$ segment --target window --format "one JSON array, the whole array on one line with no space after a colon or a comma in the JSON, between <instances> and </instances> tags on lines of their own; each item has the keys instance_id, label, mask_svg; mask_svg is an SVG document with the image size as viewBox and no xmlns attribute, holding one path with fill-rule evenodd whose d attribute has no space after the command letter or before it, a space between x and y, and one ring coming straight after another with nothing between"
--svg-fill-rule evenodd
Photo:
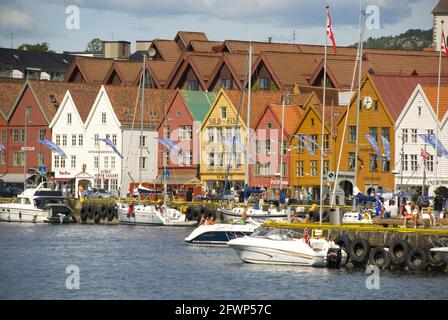
<instances>
[{"instance_id":1,"label":"window","mask_svg":"<svg viewBox=\"0 0 448 320\"><path fill-rule=\"evenodd\" d=\"M78 137L78 144L79 146L83 146L83 136L81 133Z\"/></svg>"},{"instance_id":2,"label":"window","mask_svg":"<svg viewBox=\"0 0 448 320\"><path fill-rule=\"evenodd\" d=\"M18 143L19 141L19 130L15 129L13 131L13 143Z\"/></svg>"},{"instance_id":3,"label":"window","mask_svg":"<svg viewBox=\"0 0 448 320\"><path fill-rule=\"evenodd\" d=\"M268 90L269 88L269 78L260 78L259 81L259 89L262 90Z\"/></svg>"},{"instance_id":4,"label":"window","mask_svg":"<svg viewBox=\"0 0 448 320\"><path fill-rule=\"evenodd\" d=\"M314 161L310 161L310 169L311 167L310 175L313 176L317 176L318 174L318 165L317 161L313 160Z\"/></svg>"},{"instance_id":5,"label":"window","mask_svg":"<svg viewBox=\"0 0 448 320\"><path fill-rule=\"evenodd\" d=\"M390 142L390 128L383 127L382 129L381 127L381 133L382 137L383 137L388 141Z\"/></svg>"},{"instance_id":6,"label":"window","mask_svg":"<svg viewBox=\"0 0 448 320\"><path fill-rule=\"evenodd\" d=\"M107 122L106 113L103 112L101 115L102 119L102 124L106 124Z\"/></svg>"},{"instance_id":7,"label":"window","mask_svg":"<svg viewBox=\"0 0 448 320\"><path fill-rule=\"evenodd\" d=\"M434 134L434 130L432 129L428 129L426 130L428 135L430 135Z\"/></svg>"},{"instance_id":8,"label":"window","mask_svg":"<svg viewBox=\"0 0 448 320\"><path fill-rule=\"evenodd\" d=\"M116 191L118 188L118 179L112 179L108 180L110 181L110 188L109 186L110 191Z\"/></svg>"},{"instance_id":9,"label":"window","mask_svg":"<svg viewBox=\"0 0 448 320\"><path fill-rule=\"evenodd\" d=\"M286 163L282 162L281 167L281 173L282 177L286 177Z\"/></svg>"},{"instance_id":10,"label":"window","mask_svg":"<svg viewBox=\"0 0 448 320\"><path fill-rule=\"evenodd\" d=\"M39 139L43 140L44 138L45 140L46 130L46 129L39 129Z\"/></svg>"},{"instance_id":11,"label":"window","mask_svg":"<svg viewBox=\"0 0 448 320\"><path fill-rule=\"evenodd\" d=\"M315 123L314 118L311 118L311 126L314 127Z\"/></svg>"},{"instance_id":12,"label":"window","mask_svg":"<svg viewBox=\"0 0 448 320\"><path fill-rule=\"evenodd\" d=\"M146 145L146 140L147 140L146 138L148 137L144 136L140 136L139 142L139 146L141 147L145 147Z\"/></svg>"},{"instance_id":13,"label":"window","mask_svg":"<svg viewBox=\"0 0 448 320\"><path fill-rule=\"evenodd\" d=\"M297 161L296 164L296 177L303 177L304 175L304 161Z\"/></svg>"},{"instance_id":14,"label":"window","mask_svg":"<svg viewBox=\"0 0 448 320\"><path fill-rule=\"evenodd\" d=\"M62 158L61 156L60 163L60 168L65 168L65 158Z\"/></svg>"},{"instance_id":15,"label":"window","mask_svg":"<svg viewBox=\"0 0 448 320\"><path fill-rule=\"evenodd\" d=\"M403 154L402 163L402 170L404 171L408 171L409 167L408 166L408 156L406 153L404 156Z\"/></svg>"},{"instance_id":16,"label":"window","mask_svg":"<svg viewBox=\"0 0 448 320\"><path fill-rule=\"evenodd\" d=\"M2 165L6 165L6 154L2 153L0 153L0 162Z\"/></svg>"},{"instance_id":17,"label":"window","mask_svg":"<svg viewBox=\"0 0 448 320\"><path fill-rule=\"evenodd\" d=\"M65 135L62 135L62 144L63 146L67 146L67 135L63 134Z\"/></svg>"},{"instance_id":18,"label":"window","mask_svg":"<svg viewBox=\"0 0 448 320\"><path fill-rule=\"evenodd\" d=\"M74 134L71 136L72 140L72 146L76 146L77 142L77 135Z\"/></svg>"},{"instance_id":19,"label":"window","mask_svg":"<svg viewBox=\"0 0 448 320\"><path fill-rule=\"evenodd\" d=\"M416 171L418 167L417 155L413 154L414 155L410 155L411 171Z\"/></svg>"},{"instance_id":20,"label":"window","mask_svg":"<svg viewBox=\"0 0 448 320\"><path fill-rule=\"evenodd\" d=\"M221 117L222 119L226 119L227 117L227 108L225 107L221 107Z\"/></svg>"},{"instance_id":21,"label":"window","mask_svg":"<svg viewBox=\"0 0 448 320\"><path fill-rule=\"evenodd\" d=\"M369 168L371 172L376 172L378 169L377 159L377 155L375 154L370 154L370 164Z\"/></svg>"},{"instance_id":22,"label":"window","mask_svg":"<svg viewBox=\"0 0 448 320\"><path fill-rule=\"evenodd\" d=\"M413 143L417 143L417 134L418 130L416 129L411 129L411 142Z\"/></svg>"},{"instance_id":23,"label":"window","mask_svg":"<svg viewBox=\"0 0 448 320\"><path fill-rule=\"evenodd\" d=\"M287 141L283 141L283 145L281 147L281 155L283 155L283 156L287 154L287 148L288 150L287 146L288 148L287 143Z\"/></svg>"},{"instance_id":24,"label":"window","mask_svg":"<svg viewBox=\"0 0 448 320\"><path fill-rule=\"evenodd\" d=\"M177 111L179 112L176 112L176 117L179 118L181 117L181 112Z\"/></svg>"},{"instance_id":25,"label":"window","mask_svg":"<svg viewBox=\"0 0 448 320\"><path fill-rule=\"evenodd\" d=\"M303 153L304 151L304 142L302 140L298 140L298 153Z\"/></svg>"},{"instance_id":26,"label":"window","mask_svg":"<svg viewBox=\"0 0 448 320\"><path fill-rule=\"evenodd\" d=\"M217 127L216 130L216 141L217 143L221 143L223 139L223 128L221 127Z\"/></svg>"},{"instance_id":27,"label":"window","mask_svg":"<svg viewBox=\"0 0 448 320\"><path fill-rule=\"evenodd\" d=\"M329 169L329 162L328 160L324 160L324 166L323 170L324 170L323 174L326 175L328 173Z\"/></svg>"},{"instance_id":28,"label":"window","mask_svg":"<svg viewBox=\"0 0 448 320\"><path fill-rule=\"evenodd\" d=\"M330 135L328 134L324 134L324 147L325 151L328 151L330 148Z\"/></svg>"},{"instance_id":29,"label":"window","mask_svg":"<svg viewBox=\"0 0 448 320\"><path fill-rule=\"evenodd\" d=\"M183 161L185 166L191 166L192 164L192 152L190 151L183 151Z\"/></svg>"},{"instance_id":30,"label":"window","mask_svg":"<svg viewBox=\"0 0 448 320\"><path fill-rule=\"evenodd\" d=\"M270 142L271 142L270 140L266 140L265 143L265 154L268 155L270 154L271 150L271 146Z\"/></svg>"},{"instance_id":31,"label":"window","mask_svg":"<svg viewBox=\"0 0 448 320\"><path fill-rule=\"evenodd\" d=\"M192 140L192 126L181 126L179 129L179 140L181 141Z\"/></svg>"},{"instance_id":32,"label":"window","mask_svg":"<svg viewBox=\"0 0 448 320\"><path fill-rule=\"evenodd\" d=\"M68 125L72 124L72 114L71 113L67 113L67 123Z\"/></svg>"},{"instance_id":33,"label":"window","mask_svg":"<svg viewBox=\"0 0 448 320\"><path fill-rule=\"evenodd\" d=\"M421 106L417 106L418 112L418 116L421 116L422 112L422 107Z\"/></svg>"},{"instance_id":34,"label":"window","mask_svg":"<svg viewBox=\"0 0 448 320\"><path fill-rule=\"evenodd\" d=\"M170 127L168 126L164 126L163 129L163 138L168 139L170 138Z\"/></svg>"},{"instance_id":35,"label":"window","mask_svg":"<svg viewBox=\"0 0 448 320\"><path fill-rule=\"evenodd\" d=\"M224 89L232 89L232 83L231 79L221 79L220 84L221 88Z\"/></svg>"},{"instance_id":36,"label":"window","mask_svg":"<svg viewBox=\"0 0 448 320\"><path fill-rule=\"evenodd\" d=\"M271 129L272 127L272 123L268 122L270 123L267 123L267 128Z\"/></svg>"},{"instance_id":37,"label":"window","mask_svg":"<svg viewBox=\"0 0 448 320\"><path fill-rule=\"evenodd\" d=\"M147 160L147 157L141 157L140 160L140 169L146 169L147 163L146 164Z\"/></svg>"},{"instance_id":38,"label":"window","mask_svg":"<svg viewBox=\"0 0 448 320\"><path fill-rule=\"evenodd\" d=\"M242 160L242 154L243 153L239 152L235 154L236 159L235 160L236 165L237 167L241 167L243 163Z\"/></svg>"},{"instance_id":39,"label":"window","mask_svg":"<svg viewBox=\"0 0 448 320\"><path fill-rule=\"evenodd\" d=\"M94 168L97 169L99 168L99 158L98 156L94 156Z\"/></svg>"},{"instance_id":40,"label":"window","mask_svg":"<svg viewBox=\"0 0 448 320\"><path fill-rule=\"evenodd\" d=\"M106 134L105 137L106 139L110 139L110 134Z\"/></svg>"},{"instance_id":41,"label":"window","mask_svg":"<svg viewBox=\"0 0 448 320\"><path fill-rule=\"evenodd\" d=\"M169 159L170 155L169 151L164 151L163 154L163 165L166 166L169 164Z\"/></svg>"},{"instance_id":42,"label":"window","mask_svg":"<svg viewBox=\"0 0 448 320\"><path fill-rule=\"evenodd\" d=\"M24 158L25 154L24 151L13 152L13 166L18 167L24 166Z\"/></svg>"},{"instance_id":43,"label":"window","mask_svg":"<svg viewBox=\"0 0 448 320\"><path fill-rule=\"evenodd\" d=\"M356 154L352 152L351 151L348 155L348 169L351 170L355 170L355 162L356 162L355 160Z\"/></svg>"},{"instance_id":44,"label":"window","mask_svg":"<svg viewBox=\"0 0 448 320\"><path fill-rule=\"evenodd\" d=\"M214 135L213 128L207 128L208 137L208 141L209 143L213 143L214 141Z\"/></svg>"},{"instance_id":45,"label":"window","mask_svg":"<svg viewBox=\"0 0 448 320\"><path fill-rule=\"evenodd\" d=\"M428 160L425 160L425 167L428 172L433 172L434 170L434 158L431 154L431 156L429 156Z\"/></svg>"},{"instance_id":46,"label":"window","mask_svg":"<svg viewBox=\"0 0 448 320\"><path fill-rule=\"evenodd\" d=\"M373 109L374 111L378 111L378 100L373 100L372 105L373 103Z\"/></svg>"},{"instance_id":47,"label":"window","mask_svg":"<svg viewBox=\"0 0 448 320\"><path fill-rule=\"evenodd\" d=\"M45 164L45 154L44 152L40 152L38 158L39 167L40 166L44 166Z\"/></svg>"},{"instance_id":48,"label":"window","mask_svg":"<svg viewBox=\"0 0 448 320\"><path fill-rule=\"evenodd\" d=\"M2 138L1 138L3 143L7 143L7 138L8 132L7 130L3 130L2 133Z\"/></svg>"},{"instance_id":49,"label":"window","mask_svg":"<svg viewBox=\"0 0 448 320\"><path fill-rule=\"evenodd\" d=\"M260 141L256 140L255 143L255 152L257 155L260 154Z\"/></svg>"},{"instance_id":50,"label":"window","mask_svg":"<svg viewBox=\"0 0 448 320\"><path fill-rule=\"evenodd\" d=\"M54 166L55 168L59 168L60 166L60 156L54 156Z\"/></svg>"},{"instance_id":51,"label":"window","mask_svg":"<svg viewBox=\"0 0 448 320\"><path fill-rule=\"evenodd\" d=\"M313 152L317 152L318 150L318 136L317 134L314 134L310 135L311 139L315 142L316 142L316 144L312 143L311 144L311 145Z\"/></svg>"},{"instance_id":52,"label":"window","mask_svg":"<svg viewBox=\"0 0 448 320\"><path fill-rule=\"evenodd\" d=\"M224 162L223 153L217 153L216 156L217 156L216 159L217 157L216 162L218 167L222 167L224 166Z\"/></svg>"},{"instance_id":53,"label":"window","mask_svg":"<svg viewBox=\"0 0 448 320\"><path fill-rule=\"evenodd\" d=\"M369 130L369 135L373 137L375 141L378 141L378 128L370 127Z\"/></svg>"},{"instance_id":54,"label":"window","mask_svg":"<svg viewBox=\"0 0 448 320\"><path fill-rule=\"evenodd\" d=\"M187 90L194 91L198 91L198 84L197 80L188 80L187 83Z\"/></svg>"},{"instance_id":55,"label":"window","mask_svg":"<svg viewBox=\"0 0 448 320\"><path fill-rule=\"evenodd\" d=\"M390 161L386 158L388 157L383 156L382 158L381 156L382 167L382 171L385 172L389 172L390 170Z\"/></svg>"},{"instance_id":56,"label":"window","mask_svg":"<svg viewBox=\"0 0 448 320\"><path fill-rule=\"evenodd\" d=\"M408 143L408 129L402 129L402 139L403 143Z\"/></svg>"},{"instance_id":57,"label":"window","mask_svg":"<svg viewBox=\"0 0 448 320\"><path fill-rule=\"evenodd\" d=\"M21 130L21 141L24 142L26 141L25 130Z\"/></svg>"},{"instance_id":58,"label":"window","mask_svg":"<svg viewBox=\"0 0 448 320\"><path fill-rule=\"evenodd\" d=\"M255 167L255 171L254 175L256 176L260 176L260 163L258 162L256 162Z\"/></svg>"},{"instance_id":59,"label":"window","mask_svg":"<svg viewBox=\"0 0 448 320\"><path fill-rule=\"evenodd\" d=\"M71 155L71 168L74 169L76 168L76 155Z\"/></svg>"},{"instance_id":60,"label":"window","mask_svg":"<svg viewBox=\"0 0 448 320\"><path fill-rule=\"evenodd\" d=\"M356 137L357 133L356 126L349 126L349 142L354 143L356 142Z\"/></svg>"},{"instance_id":61,"label":"window","mask_svg":"<svg viewBox=\"0 0 448 320\"><path fill-rule=\"evenodd\" d=\"M208 159L208 163L209 167L214 167L215 165L214 154L212 151L210 154L209 152Z\"/></svg>"},{"instance_id":62,"label":"window","mask_svg":"<svg viewBox=\"0 0 448 320\"><path fill-rule=\"evenodd\" d=\"M94 134L94 136L95 146L99 146L99 140L98 142L99 134Z\"/></svg>"},{"instance_id":63,"label":"window","mask_svg":"<svg viewBox=\"0 0 448 320\"><path fill-rule=\"evenodd\" d=\"M116 160L114 156L111 156L111 169L115 169L115 165L116 161L115 163Z\"/></svg>"},{"instance_id":64,"label":"window","mask_svg":"<svg viewBox=\"0 0 448 320\"><path fill-rule=\"evenodd\" d=\"M118 135L114 134L112 136L112 143L115 145L117 145L117 136Z\"/></svg>"},{"instance_id":65,"label":"window","mask_svg":"<svg viewBox=\"0 0 448 320\"><path fill-rule=\"evenodd\" d=\"M26 106L25 110L25 114L26 116L30 116L32 112L32 107L30 106Z\"/></svg>"},{"instance_id":66,"label":"window","mask_svg":"<svg viewBox=\"0 0 448 320\"><path fill-rule=\"evenodd\" d=\"M104 158L104 168L107 169L108 169L109 165L109 158L110 157L106 156Z\"/></svg>"}]
</instances>

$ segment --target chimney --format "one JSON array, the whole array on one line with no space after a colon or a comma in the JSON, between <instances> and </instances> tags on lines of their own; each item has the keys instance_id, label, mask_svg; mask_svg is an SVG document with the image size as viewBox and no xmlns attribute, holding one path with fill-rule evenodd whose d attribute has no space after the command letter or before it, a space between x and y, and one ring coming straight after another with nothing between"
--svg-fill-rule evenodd
<instances>
[{"instance_id":1,"label":"chimney","mask_svg":"<svg viewBox=\"0 0 448 320\"><path fill-rule=\"evenodd\" d=\"M110 58L124 60L128 59L130 55L130 45L131 43L127 41L102 41L102 57L105 58Z\"/></svg>"}]
</instances>

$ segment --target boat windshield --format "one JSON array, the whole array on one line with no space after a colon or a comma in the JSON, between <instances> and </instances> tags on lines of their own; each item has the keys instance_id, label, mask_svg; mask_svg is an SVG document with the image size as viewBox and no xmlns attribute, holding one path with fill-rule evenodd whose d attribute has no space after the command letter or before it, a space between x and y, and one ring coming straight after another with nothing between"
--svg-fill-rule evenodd
<instances>
[{"instance_id":1,"label":"boat windshield","mask_svg":"<svg viewBox=\"0 0 448 320\"><path fill-rule=\"evenodd\" d=\"M259 228L250 236L254 237L267 238L273 240L290 240L303 238L303 235L299 232L287 229Z\"/></svg>"},{"instance_id":2,"label":"boat windshield","mask_svg":"<svg viewBox=\"0 0 448 320\"><path fill-rule=\"evenodd\" d=\"M21 198L19 197L15 199L14 202L16 204L23 204L27 205L31 204L30 200L27 198Z\"/></svg>"}]
</instances>

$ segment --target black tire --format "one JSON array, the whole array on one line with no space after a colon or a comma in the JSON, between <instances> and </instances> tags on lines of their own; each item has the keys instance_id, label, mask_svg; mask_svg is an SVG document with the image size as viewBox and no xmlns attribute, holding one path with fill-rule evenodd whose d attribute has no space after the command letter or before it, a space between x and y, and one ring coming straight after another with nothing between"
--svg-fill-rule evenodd
<instances>
[{"instance_id":1,"label":"black tire","mask_svg":"<svg viewBox=\"0 0 448 320\"><path fill-rule=\"evenodd\" d=\"M445 263L443 257L439 254L430 250L432 248L428 248L426 251L426 256L428 264L432 267L442 267Z\"/></svg>"},{"instance_id":2,"label":"black tire","mask_svg":"<svg viewBox=\"0 0 448 320\"><path fill-rule=\"evenodd\" d=\"M421 248L417 248L416 250L412 251L409 252L406 259L406 263L407 267L411 270L424 270L427 268L428 264L425 250Z\"/></svg>"},{"instance_id":3,"label":"black tire","mask_svg":"<svg viewBox=\"0 0 448 320\"><path fill-rule=\"evenodd\" d=\"M94 219L94 211L92 207L90 205L87 209L87 215L89 220Z\"/></svg>"},{"instance_id":4,"label":"black tire","mask_svg":"<svg viewBox=\"0 0 448 320\"><path fill-rule=\"evenodd\" d=\"M112 221L114 217L114 211L113 207L109 207L107 210L107 219L108 221Z\"/></svg>"},{"instance_id":5,"label":"black tire","mask_svg":"<svg viewBox=\"0 0 448 320\"><path fill-rule=\"evenodd\" d=\"M405 263L409 252L409 247L406 241L401 239L397 239L393 241L389 247L389 252L391 259L392 263L399 265L401 265Z\"/></svg>"},{"instance_id":6,"label":"black tire","mask_svg":"<svg viewBox=\"0 0 448 320\"><path fill-rule=\"evenodd\" d=\"M370 254L371 248L370 244L367 240L359 238L357 238L352 241L349 248L349 253L352 262L360 265L364 264L368 261Z\"/></svg>"},{"instance_id":7,"label":"black tire","mask_svg":"<svg viewBox=\"0 0 448 320\"><path fill-rule=\"evenodd\" d=\"M106 219L107 217L108 207L104 206L102 206L101 211L101 219Z\"/></svg>"},{"instance_id":8,"label":"black tire","mask_svg":"<svg viewBox=\"0 0 448 320\"><path fill-rule=\"evenodd\" d=\"M86 221L88 216L87 211L85 208L81 208L80 213L80 217L82 222L85 222Z\"/></svg>"},{"instance_id":9,"label":"black tire","mask_svg":"<svg viewBox=\"0 0 448 320\"><path fill-rule=\"evenodd\" d=\"M385 269L390 267L392 262L391 259L389 252L382 247L373 247L370 253L369 262L369 263L378 267L382 269Z\"/></svg>"},{"instance_id":10,"label":"black tire","mask_svg":"<svg viewBox=\"0 0 448 320\"><path fill-rule=\"evenodd\" d=\"M99 223L101 219L101 211L98 207L94 212L94 219L95 223Z\"/></svg>"},{"instance_id":11,"label":"black tire","mask_svg":"<svg viewBox=\"0 0 448 320\"><path fill-rule=\"evenodd\" d=\"M334 241L334 242L347 252L348 251L350 247L351 241L347 235L343 234L338 236L337 236Z\"/></svg>"}]
</instances>

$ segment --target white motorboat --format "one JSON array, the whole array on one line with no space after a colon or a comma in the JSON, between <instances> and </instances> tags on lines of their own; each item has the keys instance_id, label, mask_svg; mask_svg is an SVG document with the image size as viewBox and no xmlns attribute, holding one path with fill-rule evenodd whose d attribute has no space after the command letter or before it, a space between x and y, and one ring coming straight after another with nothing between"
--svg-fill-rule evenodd
<instances>
[{"instance_id":1,"label":"white motorboat","mask_svg":"<svg viewBox=\"0 0 448 320\"><path fill-rule=\"evenodd\" d=\"M228 241L237 238L252 234L261 224L252 221L244 224L238 223L233 224L229 223L224 223L209 225L201 225L196 228L192 232L185 240L188 244L213 245L226 246Z\"/></svg>"},{"instance_id":2,"label":"white motorboat","mask_svg":"<svg viewBox=\"0 0 448 320\"><path fill-rule=\"evenodd\" d=\"M371 217L370 213L366 212L363 213L359 212L354 212L350 211L345 213L344 214L342 218L342 223L345 224L373 224L373 221Z\"/></svg>"},{"instance_id":3,"label":"white motorboat","mask_svg":"<svg viewBox=\"0 0 448 320\"><path fill-rule=\"evenodd\" d=\"M287 210L279 210L274 206L270 206L267 211L259 209L255 209L251 207L247 209L247 218L251 218L259 220L284 220L287 216ZM242 218L242 214L244 209L243 207L238 207L228 208L221 206L217 211L221 214L224 221L228 221L233 220L236 218Z\"/></svg>"},{"instance_id":4,"label":"white motorboat","mask_svg":"<svg viewBox=\"0 0 448 320\"><path fill-rule=\"evenodd\" d=\"M448 263L448 247L438 247L434 248L431 248L430 251L433 252L437 253L439 255L444 259L445 263Z\"/></svg>"},{"instance_id":5,"label":"white motorboat","mask_svg":"<svg viewBox=\"0 0 448 320\"><path fill-rule=\"evenodd\" d=\"M67 204L67 198L62 196L62 192L46 187L45 188L46 182L41 182L37 188L28 188L19 195L17 197L14 202L0 204L0 221L13 222L44 223L58 223L73 222L73 209Z\"/></svg>"},{"instance_id":6,"label":"white motorboat","mask_svg":"<svg viewBox=\"0 0 448 320\"><path fill-rule=\"evenodd\" d=\"M155 225L178 226L193 226L197 224L197 221L188 221L185 214L173 208L169 208L164 205L159 206L142 204L136 205L130 210L130 204L120 203L118 205L118 216L120 224L139 225Z\"/></svg>"},{"instance_id":7,"label":"white motorboat","mask_svg":"<svg viewBox=\"0 0 448 320\"><path fill-rule=\"evenodd\" d=\"M338 268L346 264L347 258L347 253L332 241L328 241L324 239L309 239L309 245L303 235L295 231L285 229L267 228L260 228L251 235L238 238L229 241L228 245L234 249L243 262L261 264L294 265L320 267Z\"/></svg>"}]
</instances>

